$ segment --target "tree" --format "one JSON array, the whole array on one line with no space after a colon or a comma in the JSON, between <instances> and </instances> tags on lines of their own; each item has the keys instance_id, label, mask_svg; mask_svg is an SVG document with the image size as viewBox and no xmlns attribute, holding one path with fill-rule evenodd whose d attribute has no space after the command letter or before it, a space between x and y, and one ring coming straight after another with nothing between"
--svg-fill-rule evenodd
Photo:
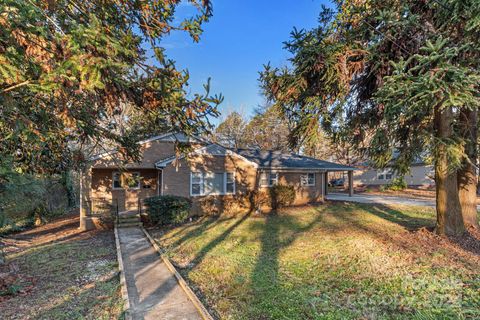
<instances>
[{"instance_id":1,"label":"tree","mask_svg":"<svg viewBox=\"0 0 480 320\"><path fill-rule=\"evenodd\" d=\"M175 10L181 1L131 0L98 1L2 0L0 4L0 137L0 156L13 155L14 169L35 173L59 173L69 167L82 164L85 160L83 149L87 145L97 149L107 145L118 147L129 159L138 155L137 141L154 130L182 131L188 134L199 134L211 129L208 116L217 116L216 105L222 101L222 96L210 96L209 85L205 85L205 93L188 97L184 88L188 80L188 72L177 70L173 62L165 56L160 42L164 36L175 30L187 31L196 42L202 32L201 25L213 15L210 1L187 1L199 10L195 16L174 25ZM138 121L123 116L126 109L133 109ZM132 120L129 126L119 128L118 116L123 120Z\"/></svg>"},{"instance_id":2,"label":"tree","mask_svg":"<svg viewBox=\"0 0 480 320\"><path fill-rule=\"evenodd\" d=\"M246 123L243 118L239 113L234 111L227 115L224 121L219 124L215 131L214 137L217 142L227 147L236 148L245 148L245 135L244 137Z\"/></svg>"},{"instance_id":3,"label":"tree","mask_svg":"<svg viewBox=\"0 0 480 320\"><path fill-rule=\"evenodd\" d=\"M393 161L399 174L406 174L412 161L426 154L430 155L436 171L437 217L436 231L440 234L461 234L469 226L478 227L475 204L475 168L478 158L476 145L477 117L480 100L479 94L480 32L480 3L476 1L413 1L366 1L336 1L336 10L324 8L320 18L320 26L310 31L292 31L292 40L285 44L293 55L291 59L292 67L280 69L267 65L261 75L262 86L265 92L296 125L290 138L293 145L317 131L320 126L331 135L345 136L356 149L381 167ZM393 150L398 151L398 157L392 158Z\"/></svg>"},{"instance_id":4,"label":"tree","mask_svg":"<svg viewBox=\"0 0 480 320\"><path fill-rule=\"evenodd\" d=\"M292 151L288 144L289 127L283 115L276 106L266 106L257 110L255 115L248 123L245 129L245 137L247 145L252 148L257 148L267 150L271 150Z\"/></svg>"}]
</instances>

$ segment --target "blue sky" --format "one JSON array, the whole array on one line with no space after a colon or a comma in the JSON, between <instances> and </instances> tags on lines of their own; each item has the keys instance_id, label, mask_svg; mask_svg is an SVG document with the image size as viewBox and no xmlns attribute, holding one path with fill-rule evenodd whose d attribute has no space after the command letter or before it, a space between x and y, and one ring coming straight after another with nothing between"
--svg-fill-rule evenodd
<instances>
[{"instance_id":1,"label":"blue sky","mask_svg":"<svg viewBox=\"0 0 480 320\"><path fill-rule=\"evenodd\" d=\"M214 14L210 21L204 25L204 32L199 43L195 43L185 34L177 32L163 40L163 45L166 49L167 56L175 61L178 68L187 68L190 73L190 92L195 93L203 90L202 86L210 76L211 80L211 92L216 93L222 93L225 99L220 108L222 115L234 110L248 117L252 115L254 109L265 101L260 92L258 81L258 74L264 64L270 61L273 66L285 65L289 56L287 51L283 49L283 42L287 40L293 27L309 29L317 25L317 20L322 4L329 5L327 0L213 0ZM194 11L193 7L183 4L176 10L179 17L187 16Z\"/></svg>"}]
</instances>

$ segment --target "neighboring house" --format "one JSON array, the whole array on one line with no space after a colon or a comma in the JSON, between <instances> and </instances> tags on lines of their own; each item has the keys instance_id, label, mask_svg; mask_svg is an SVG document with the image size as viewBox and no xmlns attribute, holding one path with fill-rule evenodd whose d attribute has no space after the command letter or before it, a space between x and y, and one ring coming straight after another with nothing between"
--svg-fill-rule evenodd
<instances>
[{"instance_id":1,"label":"neighboring house","mask_svg":"<svg viewBox=\"0 0 480 320\"><path fill-rule=\"evenodd\" d=\"M81 186L81 227L88 228L87 221L91 215L97 212L106 205L112 205L120 211L137 210L145 198L157 195L175 195L191 198L193 206L193 214L205 213L206 211L245 210L249 209L249 198L253 191L258 193L267 192L272 185L279 184L294 185L296 193L294 205L323 201L325 193L325 177L328 171L347 171L351 178L354 168L303 156L272 151L237 149L231 149L197 138L191 138L181 134L170 133L158 136L141 142L141 162L122 164L119 152L113 151L94 157L83 174ZM193 150L188 155L177 157L175 153L175 141L190 144ZM353 193L353 183L350 189Z\"/></svg>"},{"instance_id":2,"label":"neighboring house","mask_svg":"<svg viewBox=\"0 0 480 320\"><path fill-rule=\"evenodd\" d=\"M377 169L366 166L359 166L359 168L354 174L354 186L371 185L388 185L394 178L398 176L391 167L389 167L382 169ZM404 175L404 178L408 186L431 186L435 184L434 177L434 169L432 165L428 165L422 162L416 162L410 166L410 172Z\"/></svg>"}]
</instances>

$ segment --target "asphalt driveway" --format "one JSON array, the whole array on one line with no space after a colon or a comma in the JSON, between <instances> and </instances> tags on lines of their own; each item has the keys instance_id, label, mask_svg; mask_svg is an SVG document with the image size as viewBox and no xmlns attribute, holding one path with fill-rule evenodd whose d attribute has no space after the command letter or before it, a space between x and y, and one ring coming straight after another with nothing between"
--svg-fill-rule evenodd
<instances>
[{"instance_id":1,"label":"asphalt driveway","mask_svg":"<svg viewBox=\"0 0 480 320\"><path fill-rule=\"evenodd\" d=\"M331 193L326 196L326 200L336 201L340 201L362 203L371 204L394 205L403 205L418 206L435 207L435 199L422 199L380 195L355 194L351 197L348 196L348 194L336 193ZM477 210L480 210L480 205L477 205Z\"/></svg>"},{"instance_id":2,"label":"asphalt driveway","mask_svg":"<svg viewBox=\"0 0 480 320\"><path fill-rule=\"evenodd\" d=\"M420 206L435 207L435 199L424 199L399 197L391 196L375 195L355 194L351 197L347 196L349 194L331 193L326 196L326 200L339 201L353 202L360 203L375 204L392 205L403 205Z\"/></svg>"}]
</instances>

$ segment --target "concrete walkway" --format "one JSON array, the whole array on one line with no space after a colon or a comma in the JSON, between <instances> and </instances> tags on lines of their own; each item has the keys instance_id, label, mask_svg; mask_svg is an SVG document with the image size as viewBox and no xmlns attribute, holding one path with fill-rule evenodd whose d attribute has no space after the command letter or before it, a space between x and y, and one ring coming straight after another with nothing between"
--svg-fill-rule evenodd
<instances>
[{"instance_id":1,"label":"concrete walkway","mask_svg":"<svg viewBox=\"0 0 480 320\"><path fill-rule=\"evenodd\" d=\"M203 319L185 292L180 286L176 279L160 258L158 254L139 227L132 227L128 228L118 228L118 233L130 306L130 314L133 319L185 319L192 320Z\"/></svg>"},{"instance_id":2,"label":"concrete walkway","mask_svg":"<svg viewBox=\"0 0 480 320\"><path fill-rule=\"evenodd\" d=\"M436 205L434 199L419 199L400 197L391 196L373 195L367 195L363 194L359 195L354 195L350 197L346 194L335 193L331 193L326 196L327 200L341 201L363 203L372 204L395 205L405 205L418 206L435 207Z\"/></svg>"}]
</instances>

